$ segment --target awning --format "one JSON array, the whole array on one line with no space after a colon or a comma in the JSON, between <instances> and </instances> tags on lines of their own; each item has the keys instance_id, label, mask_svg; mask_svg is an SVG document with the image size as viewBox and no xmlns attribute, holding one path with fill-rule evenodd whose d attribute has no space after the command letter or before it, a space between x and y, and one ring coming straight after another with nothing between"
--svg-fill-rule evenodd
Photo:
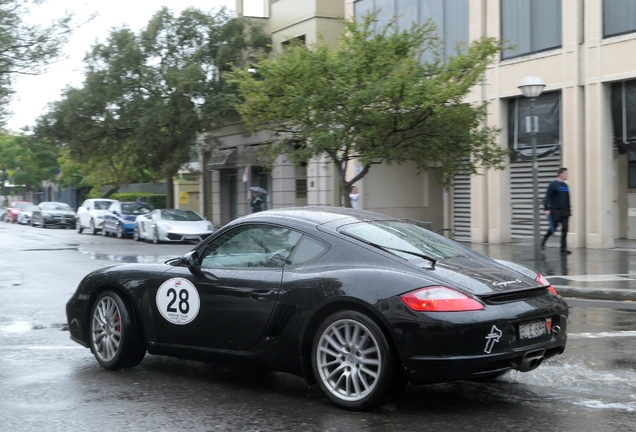
<instances>
[{"instance_id":1,"label":"awning","mask_svg":"<svg viewBox=\"0 0 636 432\"><path fill-rule=\"evenodd\" d=\"M261 145L257 145L253 146L247 146L239 155L236 161L236 166L266 166L271 165L272 161L266 156L260 153L261 149Z\"/></svg>"},{"instance_id":2,"label":"awning","mask_svg":"<svg viewBox=\"0 0 636 432\"><path fill-rule=\"evenodd\" d=\"M236 152L236 148L232 148L230 149L214 150L209 161L205 167L209 170L228 168L233 168L235 164L234 163Z\"/></svg>"}]
</instances>

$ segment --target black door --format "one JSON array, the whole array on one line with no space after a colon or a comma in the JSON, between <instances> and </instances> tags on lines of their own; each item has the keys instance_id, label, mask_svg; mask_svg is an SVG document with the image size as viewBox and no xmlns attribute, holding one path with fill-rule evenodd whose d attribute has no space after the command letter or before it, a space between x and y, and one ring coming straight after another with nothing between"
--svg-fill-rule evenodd
<instances>
[{"instance_id":1,"label":"black door","mask_svg":"<svg viewBox=\"0 0 636 432\"><path fill-rule=\"evenodd\" d=\"M198 267L191 269L184 267L175 267L162 275L161 285L155 294L154 319L158 342L220 349L244 351L252 348L259 340L269 320L279 292L285 263L302 234L285 228L267 225L247 224L235 228L212 240L202 251Z\"/></svg>"}]
</instances>

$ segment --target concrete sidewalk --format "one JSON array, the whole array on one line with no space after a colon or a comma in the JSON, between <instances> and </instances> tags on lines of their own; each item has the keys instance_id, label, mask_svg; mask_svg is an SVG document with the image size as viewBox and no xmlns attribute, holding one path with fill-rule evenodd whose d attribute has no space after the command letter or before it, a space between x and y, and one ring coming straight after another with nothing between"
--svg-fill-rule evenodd
<instances>
[{"instance_id":1,"label":"concrete sidewalk","mask_svg":"<svg viewBox=\"0 0 636 432\"><path fill-rule=\"evenodd\" d=\"M559 294L565 297L574 297L578 298L621 301L636 301L636 240L617 240L615 249L606 249L602 250L582 248L573 248L570 255L562 255L557 247L558 242L548 246L542 254L543 258L537 263L534 259L534 251L531 239L525 239L517 243L501 244L466 244L471 248L492 258L509 260L537 270L547 277Z\"/></svg>"}]
</instances>

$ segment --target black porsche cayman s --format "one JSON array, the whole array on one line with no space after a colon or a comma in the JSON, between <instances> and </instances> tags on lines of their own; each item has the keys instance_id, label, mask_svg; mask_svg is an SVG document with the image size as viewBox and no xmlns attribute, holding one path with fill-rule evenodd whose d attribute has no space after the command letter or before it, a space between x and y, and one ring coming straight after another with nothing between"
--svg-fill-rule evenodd
<instances>
[{"instance_id":1,"label":"black porsche cayman s","mask_svg":"<svg viewBox=\"0 0 636 432\"><path fill-rule=\"evenodd\" d=\"M537 367L543 360L562 353L566 346L568 306L540 274L520 265L483 256L458 243L414 225L380 214L333 207L312 207L266 211L240 218L225 226L182 257L172 259L163 264L125 264L106 267L88 274L81 282L66 307L71 339L91 349L100 365L111 370L138 366L146 353L256 366L303 376L309 383L317 383L330 400L343 408L364 409L386 403L401 391L406 383L421 384L466 379L489 379L509 370L529 371Z\"/></svg>"}]
</instances>

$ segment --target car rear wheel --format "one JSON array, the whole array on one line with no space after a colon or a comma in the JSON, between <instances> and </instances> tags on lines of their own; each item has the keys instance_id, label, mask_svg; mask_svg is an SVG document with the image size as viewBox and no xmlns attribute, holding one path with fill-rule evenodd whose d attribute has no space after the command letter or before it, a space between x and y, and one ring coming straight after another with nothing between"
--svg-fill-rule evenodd
<instances>
[{"instance_id":1,"label":"car rear wheel","mask_svg":"<svg viewBox=\"0 0 636 432\"><path fill-rule=\"evenodd\" d=\"M98 362L102 367L112 370L137 366L143 360L146 351L145 344L141 330L135 321L131 309L115 291L106 291L98 297L92 309L90 326L91 330L90 341L92 351Z\"/></svg>"},{"instance_id":2,"label":"car rear wheel","mask_svg":"<svg viewBox=\"0 0 636 432\"><path fill-rule=\"evenodd\" d=\"M90 224L90 225L89 229L92 234L95 235L98 233L97 229L95 225L95 223L93 219L91 219Z\"/></svg>"},{"instance_id":3,"label":"car rear wheel","mask_svg":"<svg viewBox=\"0 0 636 432\"><path fill-rule=\"evenodd\" d=\"M116 237L120 239L123 237L123 232L121 224L117 226Z\"/></svg>"},{"instance_id":4,"label":"car rear wheel","mask_svg":"<svg viewBox=\"0 0 636 432\"><path fill-rule=\"evenodd\" d=\"M396 360L397 356L392 351L382 331L374 321L364 314L354 311L342 311L329 316L320 326L314 339L312 354L312 364L314 375L320 388L333 403L345 409L369 409L390 402L403 388L407 381L403 372L399 370L399 364Z\"/></svg>"}]
</instances>

